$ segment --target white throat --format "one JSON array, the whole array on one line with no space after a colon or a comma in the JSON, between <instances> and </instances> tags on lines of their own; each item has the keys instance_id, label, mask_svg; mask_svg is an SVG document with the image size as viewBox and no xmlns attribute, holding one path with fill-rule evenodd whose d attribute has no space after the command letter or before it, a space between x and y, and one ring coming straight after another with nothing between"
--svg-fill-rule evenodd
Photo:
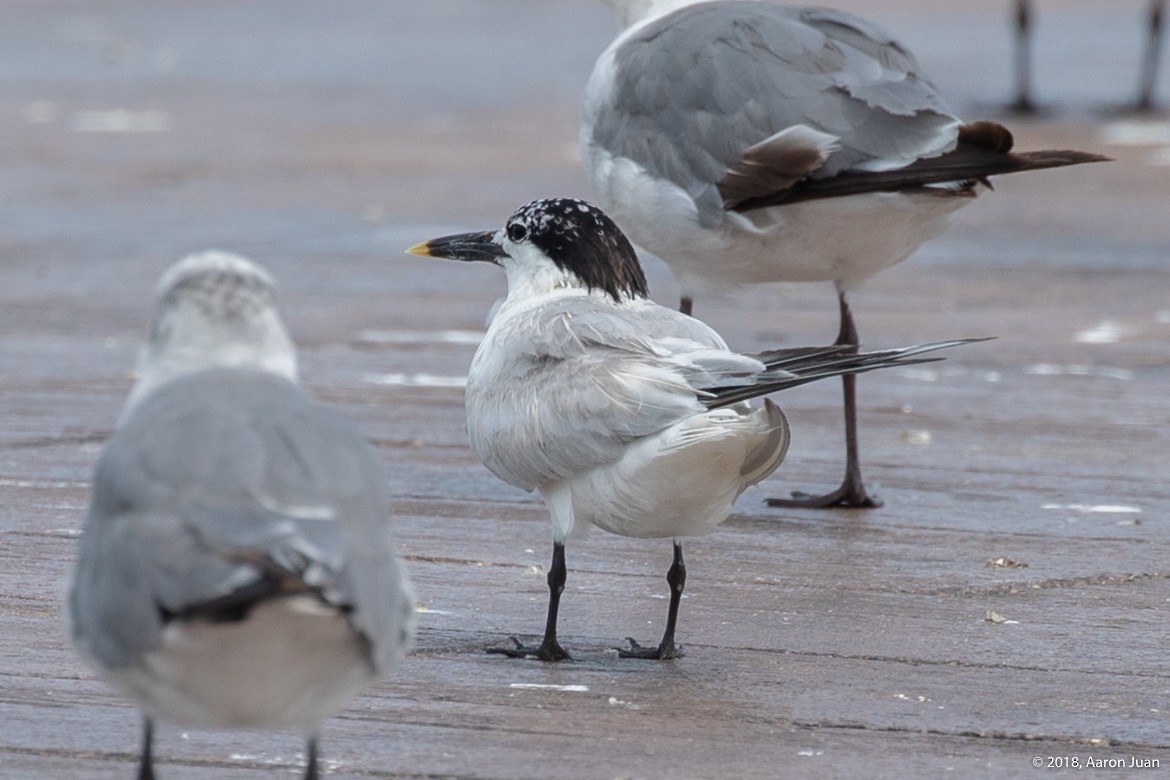
<instances>
[{"instance_id":1,"label":"white throat","mask_svg":"<svg viewBox=\"0 0 1170 780\"><path fill-rule=\"evenodd\" d=\"M508 255L499 261L506 274L508 291L502 307L511 308L530 300L561 292L586 294L587 288L579 277L557 265L530 243L515 243L503 237L503 246Z\"/></svg>"},{"instance_id":2,"label":"white throat","mask_svg":"<svg viewBox=\"0 0 1170 780\"><path fill-rule=\"evenodd\" d=\"M532 266L522 266L505 261L504 266L508 284L507 300L517 302L545 296L560 291L579 291L584 294L587 290L576 276L551 264L543 264Z\"/></svg>"}]
</instances>

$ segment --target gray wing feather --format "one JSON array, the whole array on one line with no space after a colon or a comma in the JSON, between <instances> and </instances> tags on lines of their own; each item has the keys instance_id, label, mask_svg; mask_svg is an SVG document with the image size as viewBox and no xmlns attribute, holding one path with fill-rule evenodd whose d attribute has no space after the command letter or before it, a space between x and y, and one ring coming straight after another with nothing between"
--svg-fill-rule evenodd
<instances>
[{"instance_id":1,"label":"gray wing feather","mask_svg":"<svg viewBox=\"0 0 1170 780\"><path fill-rule=\"evenodd\" d=\"M699 206L700 221L707 227L720 222L724 203L716 184L742 161L747 148L791 126L803 125L837 137L841 145L812 176L825 177L879 160L910 162L919 157L940 154L953 146L958 124L931 82L921 75L913 56L876 25L840 12L823 9L796 9L748 0L741 2L701 3L668 14L625 37L612 52L616 80L609 92L592 89L582 116L591 129L587 141L636 162L687 191Z\"/></svg>"},{"instance_id":2,"label":"gray wing feather","mask_svg":"<svg viewBox=\"0 0 1170 780\"><path fill-rule=\"evenodd\" d=\"M728 383L730 377L747 377L764 370L761 361L728 351L719 336L703 323L647 301L618 309L592 296L566 299L514 317L495 341L485 341L480 353L493 357L474 363L468 385L468 424L472 446L491 470L507 482L530 490L552 479L562 478L619 459L629 441L659 432L681 420L704 411L708 387Z\"/></svg>"},{"instance_id":3,"label":"gray wing feather","mask_svg":"<svg viewBox=\"0 0 1170 780\"><path fill-rule=\"evenodd\" d=\"M101 663L116 666L129 663L158 643L167 615L182 615L270 576L279 579L278 592L310 591L353 613L352 620L370 640L379 666L411 611L388 524L388 483L377 456L345 421L286 380L257 372L230 369L204 372L169 384L145 400L107 443L97 469L71 600L73 631Z\"/></svg>"}]
</instances>

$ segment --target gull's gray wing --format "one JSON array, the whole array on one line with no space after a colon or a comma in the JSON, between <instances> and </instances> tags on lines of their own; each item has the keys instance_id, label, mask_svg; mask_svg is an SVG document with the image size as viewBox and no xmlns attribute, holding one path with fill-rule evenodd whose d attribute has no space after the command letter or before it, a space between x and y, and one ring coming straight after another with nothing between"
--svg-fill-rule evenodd
<instances>
[{"instance_id":1,"label":"gull's gray wing","mask_svg":"<svg viewBox=\"0 0 1170 780\"><path fill-rule=\"evenodd\" d=\"M735 377L742 383L765 367L759 360L728 351L720 337L703 323L646 300L617 305L593 296L570 296L511 316L490 331L473 362L467 389L468 425L472 445L488 467L503 479L526 490L619 459L629 441L658 432L687 417L704 412L708 386L730 384Z\"/></svg>"},{"instance_id":2,"label":"gull's gray wing","mask_svg":"<svg viewBox=\"0 0 1170 780\"><path fill-rule=\"evenodd\" d=\"M876 25L841 12L825 9L791 8L752 0L691 5L630 31L602 55L587 88L582 117L582 143L637 162L654 176L669 180L686 191L698 205L700 222L708 228L721 222L724 206L772 194L806 177L823 178L854 168L877 169L905 165L954 147L959 121L949 112L933 84L921 75L913 56ZM796 139L789 130L805 127Z\"/></svg>"},{"instance_id":3,"label":"gull's gray wing","mask_svg":"<svg viewBox=\"0 0 1170 780\"><path fill-rule=\"evenodd\" d=\"M390 534L388 482L377 455L346 421L283 378L249 370L219 368L174 381L144 399L106 444L96 472L90 510L84 528L70 606L74 634L104 666L129 665L158 644L167 621L177 619L238 620L259 600L295 593L311 593L345 611L370 642L376 666L381 668L397 651L412 608Z\"/></svg>"}]
</instances>

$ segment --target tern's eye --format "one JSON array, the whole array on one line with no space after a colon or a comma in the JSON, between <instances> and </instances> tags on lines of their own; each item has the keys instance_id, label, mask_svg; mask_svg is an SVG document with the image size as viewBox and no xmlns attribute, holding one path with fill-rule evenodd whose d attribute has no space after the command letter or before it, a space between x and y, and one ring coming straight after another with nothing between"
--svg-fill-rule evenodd
<instances>
[{"instance_id":1,"label":"tern's eye","mask_svg":"<svg viewBox=\"0 0 1170 780\"><path fill-rule=\"evenodd\" d=\"M524 240L528 237L528 230L525 225L517 222L507 226L507 234L510 240L514 242L520 242Z\"/></svg>"}]
</instances>

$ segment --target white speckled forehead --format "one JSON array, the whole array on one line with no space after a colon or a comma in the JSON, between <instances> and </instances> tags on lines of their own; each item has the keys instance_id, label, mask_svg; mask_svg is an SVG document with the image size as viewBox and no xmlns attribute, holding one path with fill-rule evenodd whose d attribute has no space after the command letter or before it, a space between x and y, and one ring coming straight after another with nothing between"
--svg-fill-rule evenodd
<instances>
[{"instance_id":1,"label":"white speckled forehead","mask_svg":"<svg viewBox=\"0 0 1170 780\"><path fill-rule=\"evenodd\" d=\"M518 209L509 220L509 224L518 223L524 224L533 233L555 232L564 235L570 239L576 239L580 237L582 230L590 230L601 233L613 230L610 222L601 210L582 200L570 198L553 198L535 200Z\"/></svg>"}]
</instances>

